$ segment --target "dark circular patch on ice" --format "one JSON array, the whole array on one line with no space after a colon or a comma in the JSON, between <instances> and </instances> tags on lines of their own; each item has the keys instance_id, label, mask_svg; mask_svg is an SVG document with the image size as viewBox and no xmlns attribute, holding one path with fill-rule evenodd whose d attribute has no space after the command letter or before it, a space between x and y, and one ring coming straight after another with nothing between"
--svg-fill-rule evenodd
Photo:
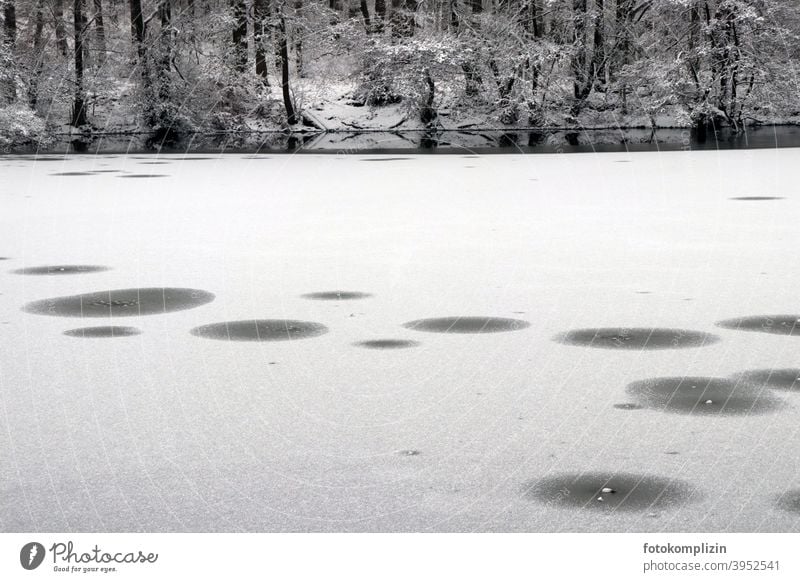
<instances>
[{"instance_id":1,"label":"dark circular patch on ice","mask_svg":"<svg viewBox=\"0 0 800 582\"><path fill-rule=\"evenodd\" d=\"M168 177L168 175L160 174L125 174L116 177L121 178L155 178Z\"/></svg>"},{"instance_id":2,"label":"dark circular patch on ice","mask_svg":"<svg viewBox=\"0 0 800 582\"><path fill-rule=\"evenodd\" d=\"M352 345L369 349L377 349L381 350L388 349L403 349L416 347L420 345L419 342L411 340L395 339L379 339L375 340L368 340L355 343Z\"/></svg>"},{"instance_id":3,"label":"dark circular patch on ice","mask_svg":"<svg viewBox=\"0 0 800 582\"><path fill-rule=\"evenodd\" d=\"M682 481L657 476L607 472L563 474L539 480L528 481L524 486L524 497L549 505L599 511L623 511L638 512L654 509L663 509L687 503L691 497L697 497L694 488Z\"/></svg>"},{"instance_id":4,"label":"dark circular patch on ice","mask_svg":"<svg viewBox=\"0 0 800 582\"><path fill-rule=\"evenodd\" d=\"M742 196L738 197L732 197L728 200L741 201L768 201L781 200L785 199L784 197L772 196Z\"/></svg>"},{"instance_id":5,"label":"dark circular patch on ice","mask_svg":"<svg viewBox=\"0 0 800 582\"><path fill-rule=\"evenodd\" d=\"M26 304L22 310L34 314L66 317L117 317L162 314L194 308L208 303L214 300L215 296L207 291L184 288L134 288L104 291L40 300Z\"/></svg>"},{"instance_id":6,"label":"dark circular patch on ice","mask_svg":"<svg viewBox=\"0 0 800 582\"><path fill-rule=\"evenodd\" d=\"M417 331L441 333L473 334L506 332L524 329L530 326L529 322L523 320L497 317L471 316L456 316L416 320L402 324L406 328Z\"/></svg>"},{"instance_id":7,"label":"dark circular patch on ice","mask_svg":"<svg viewBox=\"0 0 800 582\"><path fill-rule=\"evenodd\" d=\"M124 326L98 326L94 327L89 327L73 329L63 332L66 336L84 338L103 338L126 337L139 335L143 332L137 328Z\"/></svg>"},{"instance_id":8,"label":"dark circular patch on ice","mask_svg":"<svg viewBox=\"0 0 800 582\"><path fill-rule=\"evenodd\" d=\"M302 298L316 300L330 300L334 301L341 300L356 300L371 297L371 294L357 291L329 291L325 292L315 292L302 295Z\"/></svg>"},{"instance_id":9,"label":"dark circular patch on ice","mask_svg":"<svg viewBox=\"0 0 800 582\"><path fill-rule=\"evenodd\" d=\"M320 323L294 320L266 319L268 320L249 320L215 323L194 328L191 332L195 336L212 339L234 341L280 341L304 339L320 336L328 332L328 328Z\"/></svg>"},{"instance_id":10,"label":"dark circular patch on ice","mask_svg":"<svg viewBox=\"0 0 800 582\"><path fill-rule=\"evenodd\" d=\"M403 160L409 160L412 158L404 157L385 157L381 158L365 158L360 161L377 162L400 161Z\"/></svg>"},{"instance_id":11,"label":"dark circular patch on ice","mask_svg":"<svg viewBox=\"0 0 800 582\"><path fill-rule=\"evenodd\" d=\"M163 165L171 163L172 162L166 161L141 161L143 162L138 162L138 164L143 165Z\"/></svg>"},{"instance_id":12,"label":"dark circular patch on ice","mask_svg":"<svg viewBox=\"0 0 800 582\"><path fill-rule=\"evenodd\" d=\"M589 328L570 331L557 336L553 339L563 344L608 349L641 350L674 349L701 347L719 342L720 338L714 335L698 331L679 329L657 328Z\"/></svg>"},{"instance_id":13,"label":"dark circular patch on ice","mask_svg":"<svg viewBox=\"0 0 800 582\"><path fill-rule=\"evenodd\" d=\"M631 403L619 403L612 406L616 409L623 410L639 410L645 408L639 404Z\"/></svg>"},{"instance_id":14,"label":"dark circular patch on ice","mask_svg":"<svg viewBox=\"0 0 800 582\"><path fill-rule=\"evenodd\" d=\"M720 321L716 325L722 328L743 331L759 332L782 335L800 335L800 315L794 314L792 315L767 315L751 316Z\"/></svg>"},{"instance_id":15,"label":"dark circular patch on ice","mask_svg":"<svg viewBox=\"0 0 800 582\"><path fill-rule=\"evenodd\" d=\"M750 385L722 378L704 377L660 377L635 382L628 385L627 392L645 407L671 413L702 415L745 415L765 413L779 409L783 403L767 391L755 389Z\"/></svg>"},{"instance_id":16,"label":"dark circular patch on ice","mask_svg":"<svg viewBox=\"0 0 800 582\"><path fill-rule=\"evenodd\" d=\"M776 507L784 511L800 514L800 489L793 489L785 492L778 496L776 500Z\"/></svg>"},{"instance_id":17,"label":"dark circular patch on ice","mask_svg":"<svg viewBox=\"0 0 800 582\"><path fill-rule=\"evenodd\" d=\"M11 258L9 257L0 257L0 261L4 260L8 260Z\"/></svg>"},{"instance_id":18,"label":"dark circular patch on ice","mask_svg":"<svg viewBox=\"0 0 800 582\"><path fill-rule=\"evenodd\" d=\"M94 265L49 265L43 266L22 268L10 272L21 275L64 275L85 274L108 271L109 267Z\"/></svg>"},{"instance_id":19,"label":"dark circular patch on ice","mask_svg":"<svg viewBox=\"0 0 800 582\"><path fill-rule=\"evenodd\" d=\"M87 171L66 171L64 172L58 172L49 174L52 176L91 176L93 172Z\"/></svg>"},{"instance_id":20,"label":"dark circular patch on ice","mask_svg":"<svg viewBox=\"0 0 800 582\"><path fill-rule=\"evenodd\" d=\"M796 390L800 390L800 369L762 369L742 372L735 377L760 388L766 387L772 389L788 391Z\"/></svg>"}]
</instances>

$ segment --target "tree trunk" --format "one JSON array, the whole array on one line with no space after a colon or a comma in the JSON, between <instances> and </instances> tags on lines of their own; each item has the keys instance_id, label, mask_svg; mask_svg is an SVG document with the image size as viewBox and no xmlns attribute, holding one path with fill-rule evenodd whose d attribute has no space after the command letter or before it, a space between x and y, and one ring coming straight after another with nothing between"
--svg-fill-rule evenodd
<instances>
[{"instance_id":1,"label":"tree trunk","mask_svg":"<svg viewBox=\"0 0 800 582\"><path fill-rule=\"evenodd\" d=\"M42 74L44 58L43 51L44 42L43 41L44 18L43 5L43 0L38 0L36 5L34 38L33 43L33 53L35 60L34 71L29 84L28 93L28 98L31 109L35 110L38 102L38 84Z\"/></svg>"},{"instance_id":2,"label":"tree trunk","mask_svg":"<svg viewBox=\"0 0 800 582\"><path fill-rule=\"evenodd\" d=\"M106 36L104 22L102 3L102 0L93 0L94 12L94 20L98 54L97 61L100 66L105 61L106 46Z\"/></svg>"},{"instance_id":3,"label":"tree trunk","mask_svg":"<svg viewBox=\"0 0 800 582\"><path fill-rule=\"evenodd\" d=\"M295 25L293 28L293 41L295 57L296 72L299 77L305 77L303 61L303 36L299 26ZM294 0L295 22L301 22L303 18L303 0Z\"/></svg>"},{"instance_id":4,"label":"tree trunk","mask_svg":"<svg viewBox=\"0 0 800 582\"><path fill-rule=\"evenodd\" d=\"M146 121L148 125L153 125L155 121L152 115L152 91L150 79L149 68L147 60L147 48L145 43L146 27L142 11L141 0L130 0L130 10L131 32L132 42L136 49L137 59L136 64L139 68L142 81L142 87L144 99L144 112Z\"/></svg>"},{"instance_id":5,"label":"tree trunk","mask_svg":"<svg viewBox=\"0 0 800 582\"><path fill-rule=\"evenodd\" d=\"M247 44L247 8L245 0L231 0L234 20L234 26L232 35L234 56L235 68L240 72L245 72L247 68L248 47Z\"/></svg>"},{"instance_id":6,"label":"tree trunk","mask_svg":"<svg viewBox=\"0 0 800 582\"><path fill-rule=\"evenodd\" d=\"M606 65L605 36L605 13L604 0L595 0L596 14L594 25L594 37L593 72L595 88L600 91L604 91L607 84Z\"/></svg>"},{"instance_id":7,"label":"tree trunk","mask_svg":"<svg viewBox=\"0 0 800 582\"><path fill-rule=\"evenodd\" d=\"M267 21L270 9L269 0L254 0L253 4L254 32L255 62L256 74L260 77L265 85L269 86L267 61L266 44L269 37L267 26Z\"/></svg>"},{"instance_id":8,"label":"tree trunk","mask_svg":"<svg viewBox=\"0 0 800 582\"><path fill-rule=\"evenodd\" d=\"M68 55L67 31L64 19L64 15L63 0L54 0L54 6L53 11L55 23L56 44L60 53L65 57Z\"/></svg>"},{"instance_id":9,"label":"tree trunk","mask_svg":"<svg viewBox=\"0 0 800 582\"><path fill-rule=\"evenodd\" d=\"M279 46L279 50L281 65L281 83L283 100L287 115L287 123L291 126L297 125L298 121L293 102L290 89L290 74L287 29L283 10L283 6L281 6L278 18Z\"/></svg>"},{"instance_id":10,"label":"tree trunk","mask_svg":"<svg viewBox=\"0 0 800 582\"><path fill-rule=\"evenodd\" d=\"M367 0L360 0L360 10L362 15L365 28L367 34L372 34L372 27L370 14L368 5Z\"/></svg>"},{"instance_id":11,"label":"tree trunk","mask_svg":"<svg viewBox=\"0 0 800 582\"><path fill-rule=\"evenodd\" d=\"M4 22L4 37L3 42L8 52L9 57L13 59L17 33L16 14L16 8L14 0L6 0L3 10ZM7 102L12 104L16 99L16 72L13 67L9 67L7 71L8 77L2 89Z\"/></svg>"},{"instance_id":12,"label":"tree trunk","mask_svg":"<svg viewBox=\"0 0 800 582\"><path fill-rule=\"evenodd\" d=\"M386 18L386 0L375 0L375 18L374 29L376 33L380 33L384 30L384 26Z\"/></svg>"},{"instance_id":13,"label":"tree trunk","mask_svg":"<svg viewBox=\"0 0 800 582\"><path fill-rule=\"evenodd\" d=\"M158 10L161 28L160 33L160 53L158 61L157 81L158 85L158 123L162 130L170 127L174 123L169 111L171 100L171 91L170 74L173 45L173 37L171 5L171 0L160 0Z\"/></svg>"},{"instance_id":14,"label":"tree trunk","mask_svg":"<svg viewBox=\"0 0 800 582\"><path fill-rule=\"evenodd\" d=\"M587 19L587 0L573 0L573 54L571 63L573 76L574 102L572 107L571 114L574 118L578 115L591 91L592 85L591 78L588 68L588 53L586 29Z\"/></svg>"},{"instance_id":15,"label":"tree trunk","mask_svg":"<svg viewBox=\"0 0 800 582\"><path fill-rule=\"evenodd\" d=\"M74 24L74 48L75 82L75 89L71 121L71 125L75 127L81 127L87 125L86 112L86 100L84 82L84 50L83 37L86 24L86 20L84 12L84 0L74 0L73 20Z\"/></svg>"}]
</instances>

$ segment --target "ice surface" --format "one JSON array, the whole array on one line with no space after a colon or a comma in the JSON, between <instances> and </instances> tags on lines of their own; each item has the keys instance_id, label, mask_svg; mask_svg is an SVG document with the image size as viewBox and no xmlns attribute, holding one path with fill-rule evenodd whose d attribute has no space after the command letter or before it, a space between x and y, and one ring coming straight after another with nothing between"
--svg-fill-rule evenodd
<instances>
[{"instance_id":1,"label":"ice surface","mask_svg":"<svg viewBox=\"0 0 800 582\"><path fill-rule=\"evenodd\" d=\"M175 156L68 157L49 162L0 157L0 383L0 531L796 531L798 527L800 397L790 377L798 367L800 339L790 333L752 333L748 326L799 312L800 149L776 150L504 156L404 156L412 159L365 164L359 155L229 156L186 162ZM126 292L147 290L198 290L214 298L177 312L158 307L159 292L148 292L148 310L117 317L44 316L22 310L35 301ZM605 349L553 340L572 330L690 330L720 337L718 342L678 349ZM190 331L226 321L259 331L258 321L313 322L329 332L297 341L216 341ZM715 378L707 410L672 414L660 378ZM490 333L428 333L403 324L460 316L524 321L529 325ZM106 271L34 277L11 272L50 265L103 265ZM63 332L88 327L134 326L142 334L93 337ZM730 415L714 400L735 385L748 390ZM362 299L317 301L305 297L334 289L370 294ZM162 178L118 179L139 174L154 161ZM767 396L767 407L747 408L753 393ZM572 501L551 501L574 490Z\"/></svg>"}]
</instances>

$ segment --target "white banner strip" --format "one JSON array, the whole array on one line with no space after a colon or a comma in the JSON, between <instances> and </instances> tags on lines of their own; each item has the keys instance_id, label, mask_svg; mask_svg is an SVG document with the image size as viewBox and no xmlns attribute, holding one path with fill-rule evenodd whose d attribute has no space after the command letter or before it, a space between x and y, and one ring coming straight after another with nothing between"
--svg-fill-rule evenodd
<instances>
[{"instance_id":1,"label":"white banner strip","mask_svg":"<svg viewBox=\"0 0 800 582\"><path fill-rule=\"evenodd\" d=\"M582 579L588 581L667 580L800 581L799 534L310 534L0 534L0 581L88 580L138 581L213 580L247 581L251 580L308 581L346 580L350 582L471 581L518 581Z\"/></svg>"}]
</instances>

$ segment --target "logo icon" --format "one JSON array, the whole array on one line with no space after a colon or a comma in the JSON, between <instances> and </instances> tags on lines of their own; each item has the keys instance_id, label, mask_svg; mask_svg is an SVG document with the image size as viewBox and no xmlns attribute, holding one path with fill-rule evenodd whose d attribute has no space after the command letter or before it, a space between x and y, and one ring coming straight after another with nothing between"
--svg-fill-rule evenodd
<instances>
[{"instance_id":1,"label":"logo icon","mask_svg":"<svg viewBox=\"0 0 800 582\"><path fill-rule=\"evenodd\" d=\"M43 545L37 542L30 542L23 546L20 552L20 562L23 568L27 570L33 570L40 566L45 557L45 549Z\"/></svg>"}]
</instances>

